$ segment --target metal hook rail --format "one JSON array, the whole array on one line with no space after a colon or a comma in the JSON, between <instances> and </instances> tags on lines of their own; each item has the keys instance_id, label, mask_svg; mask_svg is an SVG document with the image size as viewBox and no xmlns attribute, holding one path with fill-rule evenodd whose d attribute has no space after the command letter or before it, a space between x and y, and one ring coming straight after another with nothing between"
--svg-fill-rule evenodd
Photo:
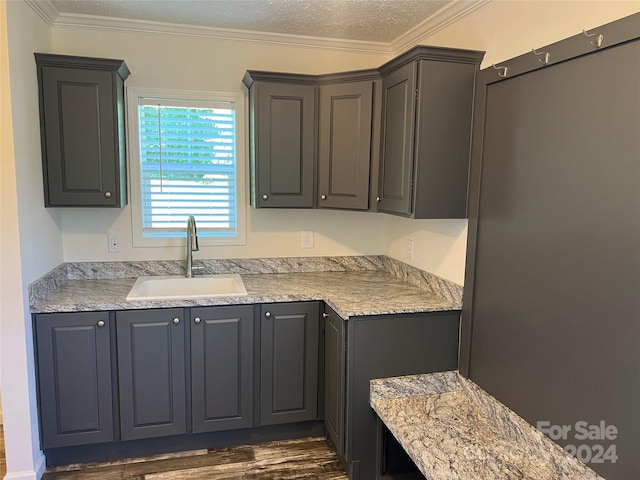
<instances>
[{"instance_id":1,"label":"metal hook rail","mask_svg":"<svg viewBox=\"0 0 640 480\"><path fill-rule=\"evenodd\" d=\"M498 76L502 78L506 78L507 77L508 67L506 66L497 66L494 64L492 64L492 67L497 70L503 70L500 72L498 72Z\"/></svg>"},{"instance_id":2,"label":"metal hook rail","mask_svg":"<svg viewBox=\"0 0 640 480\"><path fill-rule=\"evenodd\" d=\"M538 58L539 62L544 65L548 65L550 58L550 53L548 52L542 52L544 51L537 52L535 48L533 48L532 51L536 56L543 56L544 54L544 58Z\"/></svg>"},{"instance_id":3,"label":"metal hook rail","mask_svg":"<svg viewBox=\"0 0 640 480\"><path fill-rule=\"evenodd\" d=\"M602 44L604 40L604 36L601 34L590 34L585 30L583 30L583 34L588 38L592 38L595 37L595 39L589 43L596 48L601 48Z\"/></svg>"}]
</instances>

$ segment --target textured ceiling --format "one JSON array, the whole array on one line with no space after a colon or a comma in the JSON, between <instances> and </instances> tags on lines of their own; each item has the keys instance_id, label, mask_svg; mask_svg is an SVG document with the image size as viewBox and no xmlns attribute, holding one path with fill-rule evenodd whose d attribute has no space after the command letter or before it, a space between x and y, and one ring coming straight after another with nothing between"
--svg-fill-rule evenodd
<instances>
[{"instance_id":1,"label":"textured ceiling","mask_svg":"<svg viewBox=\"0 0 640 480\"><path fill-rule=\"evenodd\" d=\"M428 18L459 0L136 0L49 0L59 14L85 15L238 30L373 42L390 43Z\"/></svg>"}]
</instances>

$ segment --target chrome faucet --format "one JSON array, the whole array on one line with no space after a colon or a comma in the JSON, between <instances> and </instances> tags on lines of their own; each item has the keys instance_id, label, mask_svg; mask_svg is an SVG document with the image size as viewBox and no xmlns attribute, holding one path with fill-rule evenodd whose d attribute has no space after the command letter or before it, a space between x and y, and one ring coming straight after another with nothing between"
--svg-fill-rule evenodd
<instances>
[{"instance_id":1,"label":"chrome faucet","mask_svg":"<svg viewBox=\"0 0 640 480\"><path fill-rule=\"evenodd\" d=\"M186 278L191 278L193 275L193 264L192 251L199 251L196 223L194 216L190 215L187 220L186 235Z\"/></svg>"}]
</instances>

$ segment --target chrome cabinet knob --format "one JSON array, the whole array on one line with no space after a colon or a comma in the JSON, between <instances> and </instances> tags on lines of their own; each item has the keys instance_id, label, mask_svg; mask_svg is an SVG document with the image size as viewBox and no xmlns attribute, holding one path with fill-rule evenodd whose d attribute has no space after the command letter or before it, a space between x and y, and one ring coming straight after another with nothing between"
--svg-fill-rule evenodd
<instances>
[{"instance_id":1,"label":"chrome cabinet knob","mask_svg":"<svg viewBox=\"0 0 640 480\"><path fill-rule=\"evenodd\" d=\"M376 196L376 200L378 203L381 199L382 198L378 196L377 198Z\"/></svg>"},{"instance_id":2,"label":"chrome cabinet knob","mask_svg":"<svg viewBox=\"0 0 640 480\"><path fill-rule=\"evenodd\" d=\"M104 196L107 198L111 198L111 194L112 196L111 192L107 191L108 192L105 192Z\"/></svg>"},{"instance_id":3,"label":"chrome cabinet knob","mask_svg":"<svg viewBox=\"0 0 640 480\"><path fill-rule=\"evenodd\" d=\"M97 326L99 327L103 327L105 324L106 323L102 320L100 320L97 322Z\"/></svg>"},{"instance_id":4,"label":"chrome cabinet knob","mask_svg":"<svg viewBox=\"0 0 640 480\"><path fill-rule=\"evenodd\" d=\"M268 195L267 194L263 194L262 197L263 200L267 200L268 199Z\"/></svg>"},{"instance_id":5,"label":"chrome cabinet knob","mask_svg":"<svg viewBox=\"0 0 640 480\"><path fill-rule=\"evenodd\" d=\"M194 319L194 323L199 324L201 321L202 320L198 317L195 317Z\"/></svg>"},{"instance_id":6,"label":"chrome cabinet knob","mask_svg":"<svg viewBox=\"0 0 640 480\"><path fill-rule=\"evenodd\" d=\"M265 314L265 315L266 318L270 318L271 316L271 314L268 310Z\"/></svg>"},{"instance_id":7,"label":"chrome cabinet knob","mask_svg":"<svg viewBox=\"0 0 640 480\"><path fill-rule=\"evenodd\" d=\"M177 325L178 324L180 323L180 319L178 317L174 317L176 318L173 318L172 323Z\"/></svg>"},{"instance_id":8,"label":"chrome cabinet knob","mask_svg":"<svg viewBox=\"0 0 640 480\"><path fill-rule=\"evenodd\" d=\"M325 318L325 319L330 317L331 316L327 313L322 313L323 318Z\"/></svg>"},{"instance_id":9,"label":"chrome cabinet knob","mask_svg":"<svg viewBox=\"0 0 640 480\"><path fill-rule=\"evenodd\" d=\"M323 194L322 196L321 194L321 200L326 200L327 196Z\"/></svg>"}]
</instances>

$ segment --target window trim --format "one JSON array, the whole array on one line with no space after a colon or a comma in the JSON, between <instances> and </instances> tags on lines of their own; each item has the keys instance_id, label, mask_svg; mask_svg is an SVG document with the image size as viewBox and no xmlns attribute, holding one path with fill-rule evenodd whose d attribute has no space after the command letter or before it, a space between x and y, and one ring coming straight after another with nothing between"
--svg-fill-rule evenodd
<instances>
[{"instance_id":1,"label":"window trim","mask_svg":"<svg viewBox=\"0 0 640 480\"><path fill-rule=\"evenodd\" d=\"M133 87L126 87L127 106L127 125L126 132L129 182L130 188L130 202L132 226L132 237L133 247L185 247L186 237L144 237L143 232L143 224L141 204L142 200L141 195L138 114L139 98L157 98L166 100L191 101L231 102L235 105L236 171L236 236L199 236L199 246L233 246L246 244L246 163L245 146L246 142L244 97L240 93L197 91Z\"/></svg>"}]
</instances>

